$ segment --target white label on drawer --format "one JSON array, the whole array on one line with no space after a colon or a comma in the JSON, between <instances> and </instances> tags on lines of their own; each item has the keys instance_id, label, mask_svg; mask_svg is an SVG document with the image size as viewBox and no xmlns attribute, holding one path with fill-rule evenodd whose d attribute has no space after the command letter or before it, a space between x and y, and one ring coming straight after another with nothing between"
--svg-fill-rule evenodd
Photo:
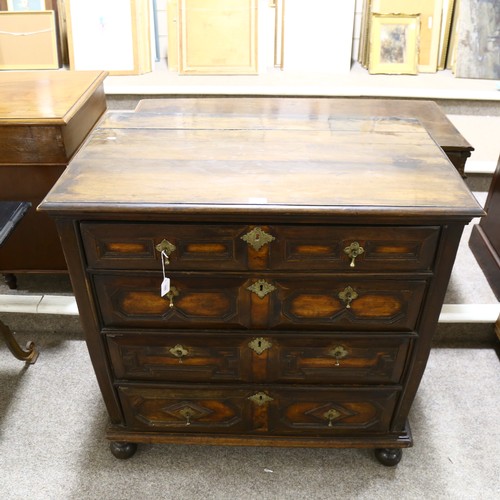
<instances>
[{"instance_id":1,"label":"white label on drawer","mask_svg":"<svg viewBox=\"0 0 500 500\"><path fill-rule=\"evenodd\" d=\"M164 277L164 278L161 285L161 297L165 296L170 290L170 278L166 277Z\"/></svg>"}]
</instances>

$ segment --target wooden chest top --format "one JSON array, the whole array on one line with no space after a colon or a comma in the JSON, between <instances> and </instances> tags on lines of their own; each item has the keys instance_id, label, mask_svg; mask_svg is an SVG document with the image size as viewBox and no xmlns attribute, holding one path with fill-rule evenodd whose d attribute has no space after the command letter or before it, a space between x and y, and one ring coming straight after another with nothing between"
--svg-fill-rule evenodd
<instances>
[{"instance_id":1,"label":"wooden chest top","mask_svg":"<svg viewBox=\"0 0 500 500\"><path fill-rule=\"evenodd\" d=\"M261 116L214 114L209 116L192 114L167 115L146 113L115 113L108 114L41 205L42 209L55 212L132 213L140 212L169 214L238 212L242 214L315 214L321 217L377 215L394 216L438 216L453 219L468 219L482 214L482 210L452 165L421 124L417 121L385 118L324 118L306 119L302 117L265 115Z\"/></svg>"},{"instance_id":2,"label":"wooden chest top","mask_svg":"<svg viewBox=\"0 0 500 500\"><path fill-rule=\"evenodd\" d=\"M0 125L23 124L63 124L68 122L92 93L101 85L107 73L96 71L28 71L26 72L3 72L0 76Z\"/></svg>"},{"instance_id":3,"label":"wooden chest top","mask_svg":"<svg viewBox=\"0 0 500 500\"><path fill-rule=\"evenodd\" d=\"M23 164L44 165L66 165L106 109L106 99L102 85L107 73L98 71L77 72L73 71L32 71L30 72L5 72L0 75L0 148L2 152L0 164L9 166Z\"/></svg>"}]
</instances>

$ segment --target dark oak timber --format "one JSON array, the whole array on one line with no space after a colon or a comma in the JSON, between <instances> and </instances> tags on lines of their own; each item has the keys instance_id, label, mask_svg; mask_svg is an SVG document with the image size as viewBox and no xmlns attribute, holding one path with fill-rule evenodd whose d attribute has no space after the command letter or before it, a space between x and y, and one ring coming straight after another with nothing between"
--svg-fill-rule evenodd
<instances>
[{"instance_id":1,"label":"dark oak timber","mask_svg":"<svg viewBox=\"0 0 500 500\"><path fill-rule=\"evenodd\" d=\"M246 100L230 112L226 99L197 100L195 110L178 100L158 101L158 112L108 113L39 208L56 219L87 339L88 349L111 421L107 435L114 455L124 459L133 454L137 442L269 446L356 447L374 448L381 464L397 465L403 448L413 444L407 418L425 368L431 343L464 224L484 214L453 165L419 122L398 117L307 115L279 112L282 101L268 98L265 111L256 112ZM171 288L162 298L163 269Z\"/></svg>"},{"instance_id":2,"label":"dark oak timber","mask_svg":"<svg viewBox=\"0 0 500 500\"><path fill-rule=\"evenodd\" d=\"M394 117L419 120L436 142L444 151L459 173L465 178L464 165L474 149L449 120L443 111L434 101L418 100L354 98L267 97L255 96L250 98L232 97L222 98L210 98L146 99L139 102L136 110L144 113L178 115L194 115L198 117L216 114L234 115L240 118L250 116L288 118L294 117L325 121L331 118L354 117Z\"/></svg>"},{"instance_id":3,"label":"dark oak timber","mask_svg":"<svg viewBox=\"0 0 500 500\"><path fill-rule=\"evenodd\" d=\"M478 224L474 225L469 242L470 247L485 275L498 300L500 300L500 157L489 190L485 206L486 215Z\"/></svg>"}]
</instances>

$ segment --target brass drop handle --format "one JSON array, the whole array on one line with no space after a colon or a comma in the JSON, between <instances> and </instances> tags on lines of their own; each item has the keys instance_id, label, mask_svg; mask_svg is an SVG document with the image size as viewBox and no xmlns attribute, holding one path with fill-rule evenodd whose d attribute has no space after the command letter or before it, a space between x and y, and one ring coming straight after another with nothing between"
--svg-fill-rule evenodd
<instances>
[{"instance_id":1,"label":"brass drop handle","mask_svg":"<svg viewBox=\"0 0 500 500\"><path fill-rule=\"evenodd\" d=\"M323 414L323 416L327 421L328 419L328 427L333 427L333 420L334 420L341 416L341 413L334 409L329 410Z\"/></svg>"},{"instance_id":2,"label":"brass drop handle","mask_svg":"<svg viewBox=\"0 0 500 500\"><path fill-rule=\"evenodd\" d=\"M166 295L170 302L169 307L172 308L174 307L174 297L175 297L179 296L179 292L177 288L175 286L171 286L169 291Z\"/></svg>"},{"instance_id":3,"label":"brass drop handle","mask_svg":"<svg viewBox=\"0 0 500 500\"><path fill-rule=\"evenodd\" d=\"M329 351L329 355L330 355L335 358L335 366L340 366L339 360L345 358L349 353L347 349L343 345L339 345L334 347Z\"/></svg>"},{"instance_id":4,"label":"brass drop handle","mask_svg":"<svg viewBox=\"0 0 500 500\"><path fill-rule=\"evenodd\" d=\"M191 408L187 407L179 411L179 414L186 419L186 426L190 426L191 424L191 418L195 416L196 414Z\"/></svg>"},{"instance_id":5,"label":"brass drop handle","mask_svg":"<svg viewBox=\"0 0 500 500\"><path fill-rule=\"evenodd\" d=\"M160 243L155 246L156 250L161 253L163 260L164 264L167 265L170 263L169 259L170 255L176 250L176 246L164 238Z\"/></svg>"},{"instance_id":6,"label":"brass drop handle","mask_svg":"<svg viewBox=\"0 0 500 500\"><path fill-rule=\"evenodd\" d=\"M348 286L342 291L338 294L338 297L346 304L346 308L351 308L351 302L357 298L358 298L358 294L352 287Z\"/></svg>"},{"instance_id":7,"label":"brass drop handle","mask_svg":"<svg viewBox=\"0 0 500 500\"><path fill-rule=\"evenodd\" d=\"M189 351L181 345L179 344L178 344L168 350L171 354L179 359L179 363L182 363L182 358L188 355Z\"/></svg>"},{"instance_id":8,"label":"brass drop handle","mask_svg":"<svg viewBox=\"0 0 500 500\"><path fill-rule=\"evenodd\" d=\"M351 260L350 267L354 268L355 266L355 259L360 255L364 253L364 249L359 243L355 241L355 242L351 243L348 247L344 248L344 253L346 253Z\"/></svg>"}]
</instances>

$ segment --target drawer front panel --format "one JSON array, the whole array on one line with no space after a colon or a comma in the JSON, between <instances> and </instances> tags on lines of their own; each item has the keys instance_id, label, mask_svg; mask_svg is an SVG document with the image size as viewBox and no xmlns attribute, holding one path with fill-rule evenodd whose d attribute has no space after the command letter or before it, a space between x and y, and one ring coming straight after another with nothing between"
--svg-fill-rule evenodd
<instances>
[{"instance_id":1,"label":"drawer front panel","mask_svg":"<svg viewBox=\"0 0 500 500\"><path fill-rule=\"evenodd\" d=\"M251 381L252 367L252 351L248 346L248 338L221 333L215 334L184 335L176 333L172 334L112 334L107 336L108 346L115 375L118 379L139 380L157 380L175 382L181 381L190 382L226 381L243 382Z\"/></svg>"},{"instance_id":2,"label":"drawer front panel","mask_svg":"<svg viewBox=\"0 0 500 500\"><path fill-rule=\"evenodd\" d=\"M185 388L119 387L119 394L128 428L132 430L168 430L172 432L207 432L218 433L245 432L251 417L248 413L249 405L245 403L248 391L244 389L223 390L216 388L206 388L199 390L192 388Z\"/></svg>"},{"instance_id":3,"label":"drawer front panel","mask_svg":"<svg viewBox=\"0 0 500 500\"><path fill-rule=\"evenodd\" d=\"M170 243L168 268L172 270L221 270L230 271L251 269L363 272L404 271L428 271L432 269L439 233L439 227L381 227L291 226L279 225L273 226L161 224L149 223L136 224L122 223L82 223L81 228L88 264L92 269L140 269L157 270L161 269L160 253L156 248L164 239Z\"/></svg>"},{"instance_id":4,"label":"drawer front panel","mask_svg":"<svg viewBox=\"0 0 500 500\"><path fill-rule=\"evenodd\" d=\"M273 419L275 432L282 434L288 434L305 435L309 434L334 435L348 434L353 431L357 433L389 431L390 422L397 399L398 391L394 390L380 389L370 391L359 389L351 389L347 391L332 390L316 391L305 391L293 390L281 393L277 414Z\"/></svg>"},{"instance_id":5,"label":"drawer front panel","mask_svg":"<svg viewBox=\"0 0 500 500\"><path fill-rule=\"evenodd\" d=\"M176 382L268 382L328 384L360 383L367 385L386 383L398 383L402 374L410 342L410 338L368 336L364 337L342 336L308 335L304 337L287 334L277 336L259 335L235 335L222 332L216 334L119 334L111 334L106 337L115 376L119 379Z\"/></svg>"},{"instance_id":6,"label":"drawer front panel","mask_svg":"<svg viewBox=\"0 0 500 500\"><path fill-rule=\"evenodd\" d=\"M180 225L145 223L140 224L116 223L82 223L81 227L87 259L90 267L96 269L106 268L111 269L140 269L161 270L161 253L155 248L164 240L169 242L176 248L170 252L168 268L175 270L239 270L247 268L247 245L240 237L246 232L246 226L216 225L205 224L193 225Z\"/></svg>"},{"instance_id":7,"label":"drawer front panel","mask_svg":"<svg viewBox=\"0 0 500 500\"><path fill-rule=\"evenodd\" d=\"M351 227L307 226L303 227L289 226L277 226L270 229L277 240L270 245L270 268L278 270L296 270L300 269L317 271L370 272L397 271L426 271L432 268L439 235L439 227Z\"/></svg>"},{"instance_id":8,"label":"drawer front panel","mask_svg":"<svg viewBox=\"0 0 500 500\"><path fill-rule=\"evenodd\" d=\"M143 276L105 276L97 275L93 277L104 326L111 327L121 326L143 328L187 328L195 325L206 328L238 329L247 328L249 324L250 293L243 293L246 278L238 277L228 277L224 278L172 276L171 284L175 294L170 297L160 295L161 275L149 277Z\"/></svg>"},{"instance_id":9,"label":"drawer front panel","mask_svg":"<svg viewBox=\"0 0 500 500\"><path fill-rule=\"evenodd\" d=\"M323 277L315 279L297 277L270 281L277 289L277 293L271 295L272 299L269 328L310 328L336 330L379 331L414 331L427 285L425 280L372 280L356 278L347 280Z\"/></svg>"},{"instance_id":10,"label":"drawer front panel","mask_svg":"<svg viewBox=\"0 0 500 500\"><path fill-rule=\"evenodd\" d=\"M390 389L371 389L357 388L348 390L309 388L263 388L246 386L233 388L229 387L133 386L120 386L118 390L127 426L130 430L163 431L187 433L240 433L286 435L346 435L352 433L387 432L399 391Z\"/></svg>"},{"instance_id":11,"label":"drawer front panel","mask_svg":"<svg viewBox=\"0 0 500 500\"><path fill-rule=\"evenodd\" d=\"M322 277L313 280L306 276L296 275L292 278L265 279L236 276L216 277L207 275L171 274L171 296L160 297L161 276L145 276L95 275L94 280L103 322L105 327L197 328L246 329L250 328L293 329L312 329L374 331L409 331L414 330L426 288L426 281L374 280L355 278L348 281Z\"/></svg>"},{"instance_id":12,"label":"drawer front panel","mask_svg":"<svg viewBox=\"0 0 500 500\"><path fill-rule=\"evenodd\" d=\"M409 338L367 336L367 337L340 336L333 339L329 336L312 336L308 335L303 337L296 336L290 337L274 337L272 341L277 345L269 350L268 359L268 379L275 382L288 383L347 384L367 384L398 383L403 372L408 353L410 342Z\"/></svg>"}]
</instances>

